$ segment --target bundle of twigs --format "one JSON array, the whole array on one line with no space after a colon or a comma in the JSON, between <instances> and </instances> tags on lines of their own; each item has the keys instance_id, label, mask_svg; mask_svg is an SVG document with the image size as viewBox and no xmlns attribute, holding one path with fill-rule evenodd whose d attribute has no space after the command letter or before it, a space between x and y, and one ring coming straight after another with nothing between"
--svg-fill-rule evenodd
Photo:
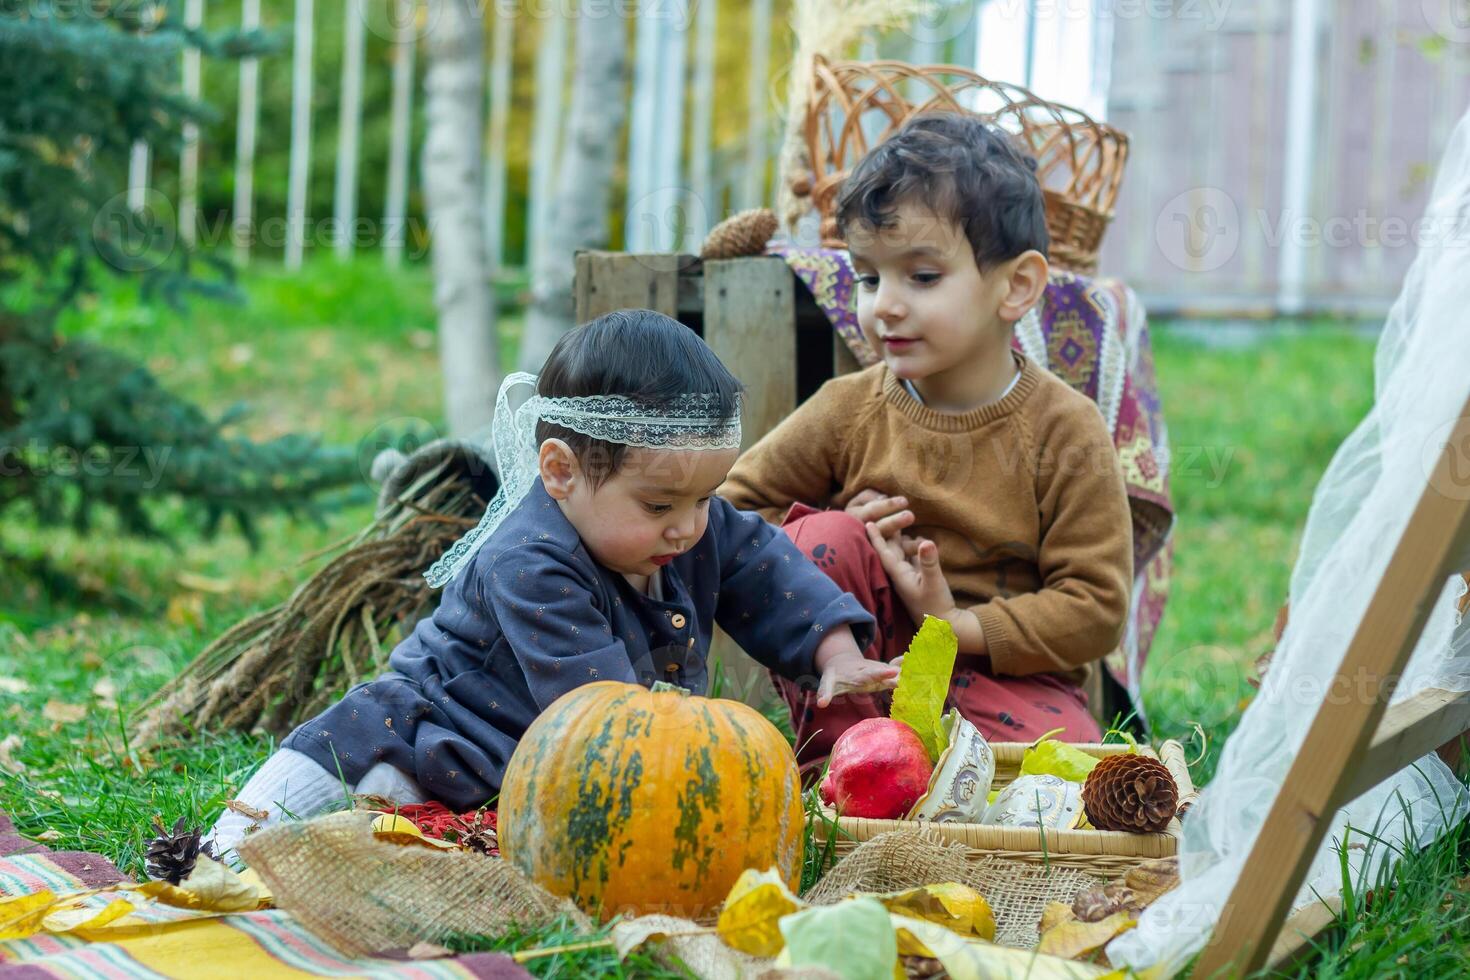
<instances>
[{"instance_id":1,"label":"bundle of twigs","mask_svg":"<svg viewBox=\"0 0 1470 980\"><path fill-rule=\"evenodd\" d=\"M282 735L328 706L351 686L385 671L392 646L432 609L438 598L421 574L467 529L478 521L494 488L494 476L478 455L463 445L440 444L424 449L385 486L375 522L358 534L311 557L340 552L281 604L248 617L214 641L140 709L135 734L142 745L191 729L224 727Z\"/></svg>"}]
</instances>

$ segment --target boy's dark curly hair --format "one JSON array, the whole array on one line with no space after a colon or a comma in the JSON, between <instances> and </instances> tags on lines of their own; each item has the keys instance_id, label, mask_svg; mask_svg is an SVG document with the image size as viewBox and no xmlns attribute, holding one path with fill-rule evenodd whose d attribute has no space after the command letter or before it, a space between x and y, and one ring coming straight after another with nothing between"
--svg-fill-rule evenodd
<instances>
[{"instance_id":1,"label":"boy's dark curly hair","mask_svg":"<svg viewBox=\"0 0 1470 980\"><path fill-rule=\"evenodd\" d=\"M645 308L613 311L571 330L559 339L543 366L537 382L537 394L548 397L617 395L657 405L685 394L714 394L716 411L722 419L737 414L742 385L693 329L665 315ZM536 430L537 444L553 437L567 442L595 488L615 474L629 446L592 438L557 424L539 419Z\"/></svg>"},{"instance_id":2,"label":"boy's dark curly hair","mask_svg":"<svg viewBox=\"0 0 1470 980\"><path fill-rule=\"evenodd\" d=\"M843 183L836 204L836 222L842 236L857 224L876 231L891 225L893 212L901 203L919 203L962 227L982 271L1031 249L1046 255L1049 244L1042 191L1035 173L1036 161L1014 144L1008 135L974 116L957 113L932 113L914 117L896 133L864 156Z\"/></svg>"}]
</instances>

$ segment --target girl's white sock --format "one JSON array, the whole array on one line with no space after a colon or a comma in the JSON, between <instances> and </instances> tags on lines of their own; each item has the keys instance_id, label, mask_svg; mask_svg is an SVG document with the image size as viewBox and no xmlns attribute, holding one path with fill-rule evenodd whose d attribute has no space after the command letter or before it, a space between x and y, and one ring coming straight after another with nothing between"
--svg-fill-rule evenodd
<instances>
[{"instance_id":1,"label":"girl's white sock","mask_svg":"<svg viewBox=\"0 0 1470 980\"><path fill-rule=\"evenodd\" d=\"M271 755L237 794L236 799L254 810L265 811L266 817L259 820L227 808L204 840L214 842L214 852L217 858L232 865L241 864L233 850L249 832L278 825L289 819L304 819L320 813L330 804L344 799L343 781L305 754L291 749L282 749Z\"/></svg>"}]
</instances>

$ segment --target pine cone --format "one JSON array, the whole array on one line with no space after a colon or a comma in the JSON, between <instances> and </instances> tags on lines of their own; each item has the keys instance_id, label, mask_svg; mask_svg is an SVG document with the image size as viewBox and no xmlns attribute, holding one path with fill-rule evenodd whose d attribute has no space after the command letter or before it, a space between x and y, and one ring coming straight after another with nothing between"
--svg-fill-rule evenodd
<instances>
[{"instance_id":1,"label":"pine cone","mask_svg":"<svg viewBox=\"0 0 1470 980\"><path fill-rule=\"evenodd\" d=\"M202 828L185 831L185 817L180 817L171 831L167 831L155 815L152 823L159 835L149 842L145 864L148 875L178 885L191 874L200 854L210 858L214 857L211 843L201 847Z\"/></svg>"},{"instance_id":2,"label":"pine cone","mask_svg":"<svg viewBox=\"0 0 1470 980\"><path fill-rule=\"evenodd\" d=\"M778 223L775 213L768 208L758 208L740 212L723 220L710 231L701 249L701 259L725 259L764 254L766 242L776 233Z\"/></svg>"},{"instance_id":3,"label":"pine cone","mask_svg":"<svg viewBox=\"0 0 1470 980\"><path fill-rule=\"evenodd\" d=\"M1174 816L1178 802L1178 789L1166 766L1158 760L1142 755L1128 753L1104 757L1088 776L1081 793L1088 818L1097 829L1149 833L1162 831Z\"/></svg>"}]
</instances>

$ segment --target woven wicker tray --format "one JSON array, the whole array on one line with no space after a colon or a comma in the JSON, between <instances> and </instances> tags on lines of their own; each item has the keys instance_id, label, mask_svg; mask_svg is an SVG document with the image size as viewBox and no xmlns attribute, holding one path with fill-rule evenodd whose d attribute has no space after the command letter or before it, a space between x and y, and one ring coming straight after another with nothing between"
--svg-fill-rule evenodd
<instances>
[{"instance_id":1,"label":"woven wicker tray","mask_svg":"<svg viewBox=\"0 0 1470 980\"><path fill-rule=\"evenodd\" d=\"M1147 860L1176 855L1181 828L1177 815L1162 833L1148 834L1093 830L1061 830L1002 827L980 824L837 817L834 810L824 808L825 819L814 818L814 844L824 847L834 820L838 831L832 846L836 856L843 856L864 841L889 831L925 829L945 839L958 841L970 849L970 858L996 857L1087 870L1108 876L1121 873ZM1181 811L1194 801L1196 794L1180 744L1172 740L1164 742L1157 753L1151 747L1139 746L1140 753L1162 759L1178 783ZM1017 777L1023 756L1030 743L993 742L997 770L992 788L1000 789ZM1100 757L1129 751L1126 745L1077 743L1075 748Z\"/></svg>"}]
</instances>

